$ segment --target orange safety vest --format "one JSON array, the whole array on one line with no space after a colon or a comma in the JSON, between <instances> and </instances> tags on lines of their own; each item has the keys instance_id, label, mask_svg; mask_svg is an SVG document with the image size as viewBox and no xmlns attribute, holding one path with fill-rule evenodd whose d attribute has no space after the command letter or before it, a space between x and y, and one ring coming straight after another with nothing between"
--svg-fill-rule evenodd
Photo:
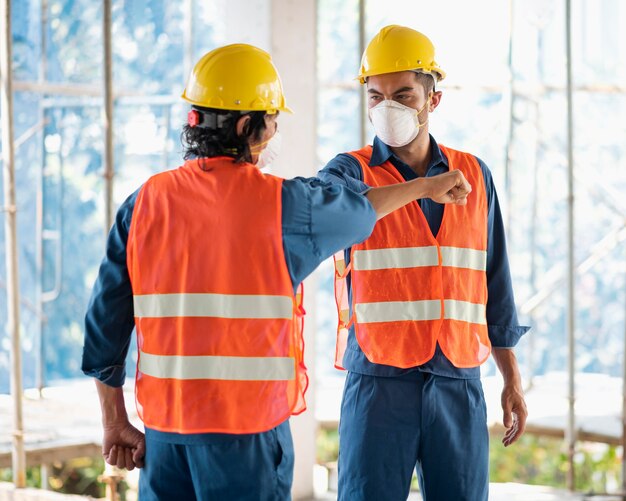
<instances>
[{"instance_id":1,"label":"orange safety vest","mask_svg":"<svg viewBox=\"0 0 626 501\"><path fill-rule=\"evenodd\" d=\"M441 150L448 160L449 168L461 170L473 188L465 206L446 205L439 232L435 239L417 200L381 219L368 239L351 248L350 265L346 268L343 256L335 255L335 289L339 318L336 358L336 366L341 368L349 327L353 322L357 341L370 362L402 368L408 368L423 364L432 358L438 341L445 356L458 368L476 367L488 358L491 350L486 321L487 288L486 273L488 207L482 170L473 155L453 150L440 145ZM404 182L404 178L390 162L370 168L372 146L349 153L361 163L364 184L375 187ZM348 304L346 278L349 273L351 277L352 297L352 318L348 318Z\"/></svg>"},{"instance_id":2,"label":"orange safety vest","mask_svg":"<svg viewBox=\"0 0 626 501\"><path fill-rule=\"evenodd\" d=\"M236 164L229 157L186 161L179 169L161 173L149 179L139 192L134 209L128 240L127 259L132 288L139 357L136 378L136 399L139 415L148 428L185 434L216 432L237 434L262 432L277 426L290 416L306 410L304 396L308 383L303 357L301 294L295 296L284 256L282 233L282 179L262 173L252 164Z\"/></svg>"}]
</instances>

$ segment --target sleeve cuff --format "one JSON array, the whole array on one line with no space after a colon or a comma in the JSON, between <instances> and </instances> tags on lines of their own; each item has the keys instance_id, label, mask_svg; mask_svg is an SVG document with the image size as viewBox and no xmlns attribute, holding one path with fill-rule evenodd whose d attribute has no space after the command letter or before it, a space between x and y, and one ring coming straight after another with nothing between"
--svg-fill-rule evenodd
<instances>
[{"instance_id":1,"label":"sleeve cuff","mask_svg":"<svg viewBox=\"0 0 626 501\"><path fill-rule=\"evenodd\" d=\"M125 366L112 366L101 369L97 369L85 370L83 371L85 375L96 378L102 383L112 387L122 387L126 378Z\"/></svg>"},{"instance_id":2,"label":"sleeve cuff","mask_svg":"<svg viewBox=\"0 0 626 501\"><path fill-rule=\"evenodd\" d=\"M343 184L347 188L356 193L364 195L366 193L372 188L361 180L351 177L346 177L341 179L341 183L334 182L334 180L328 179L324 179L324 181L330 182L333 184Z\"/></svg>"},{"instance_id":3,"label":"sleeve cuff","mask_svg":"<svg viewBox=\"0 0 626 501\"><path fill-rule=\"evenodd\" d=\"M510 326L488 325L488 333L493 348L512 348L516 346L522 336L530 330L530 326Z\"/></svg>"}]
</instances>

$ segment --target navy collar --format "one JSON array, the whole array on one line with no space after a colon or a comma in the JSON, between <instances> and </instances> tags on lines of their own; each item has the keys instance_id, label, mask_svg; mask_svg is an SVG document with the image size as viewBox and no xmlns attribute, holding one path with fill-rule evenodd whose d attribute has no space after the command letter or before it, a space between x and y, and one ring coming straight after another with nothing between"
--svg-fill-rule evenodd
<instances>
[{"instance_id":1,"label":"navy collar","mask_svg":"<svg viewBox=\"0 0 626 501\"><path fill-rule=\"evenodd\" d=\"M369 164L370 167L378 166L390 160L392 164L396 166L401 165L407 165L394 154L389 146L384 143L376 136L373 143L372 155ZM432 154L428 169L441 163L443 163L448 169L449 167L447 158L443 155L438 145L433 136L429 134L431 150Z\"/></svg>"}]
</instances>

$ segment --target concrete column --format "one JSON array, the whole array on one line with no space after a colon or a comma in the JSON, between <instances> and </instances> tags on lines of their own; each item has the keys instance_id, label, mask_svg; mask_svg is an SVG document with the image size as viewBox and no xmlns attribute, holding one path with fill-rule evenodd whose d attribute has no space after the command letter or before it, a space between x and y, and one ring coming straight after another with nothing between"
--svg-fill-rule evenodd
<instances>
[{"instance_id":1,"label":"concrete column","mask_svg":"<svg viewBox=\"0 0 626 501\"><path fill-rule=\"evenodd\" d=\"M318 168L316 155L316 0L271 0L270 24L271 28L271 45L269 50L281 75L288 106L294 110L294 115L281 114L279 125L283 141L281 153L277 161L272 167L272 173L288 178L296 176L314 176ZM317 426L314 414L315 402L314 366L315 338L315 307L316 281L314 276L305 281L305 308L307 312L305 323L306 364L309 370L310 385L307 394L308 408L306 412L291 419L291 424L296 455L293 490L293 499L309 499L313 497L313 467L315 463L315 441Z\"/></svg>"},{"instance_id":2,"label":"concrete column","mask_svg":"<svg viewBox=\"0 0 626 501\"><path fill-rule=\"evenodd\" d=\"M271 5L271 0L221 0L210 3L214 22L215 38L218 45L234 43L248 43L270 52L272 26L270 17Z\"/></svg>"}]
</instances>

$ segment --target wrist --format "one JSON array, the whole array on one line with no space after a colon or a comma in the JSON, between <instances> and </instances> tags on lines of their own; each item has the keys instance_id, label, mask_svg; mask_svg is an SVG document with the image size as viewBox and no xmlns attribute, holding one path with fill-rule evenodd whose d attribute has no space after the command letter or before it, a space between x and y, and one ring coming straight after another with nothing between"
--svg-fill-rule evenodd
<instances>
[{"instance_id":1,"label":"wrist","mask_svg":"<svg viewBox=\"0 0 626 501\"><path fill-rule=\"evenodd\" d=\"M102 415L102 423L104 427L114 427L120 424L124 424L128 422L128 416L125 408L121 407L116 404L113 405L101 405Z\"/></svg>"},{"instance_id":2,"label":"wrist","mask_svg":"<svg viewBox=\"0 0 626 501\"><path fill-rule=\"evenodd\" d=\"M114 387L108 386L96 379L96 384L100 401L102 421L104 427L114 426L118 424L128 422L128 417L125 406L123 391L122 387Z\"/></svg>"},{"instance_id":3,"label":"wrist","mask_svg":"<svg viewBox=\"0 0 626 501\"><path fill-rule=\"evenodd\" d=\"M432 184L432 179L425 177L419 177L408 182L414 185L414 191L415 195L414 198L417 199L431 198L432 192L431 186Z\"/></svg>"},{"instance_id":4,"label":"wrist","mask_svg":"<svg viewBox=\"0 0 626 501\"><path fill-rule=\"evenodd\" d=\"M519 372L516 358L513 349L507 348L494 348L492 352L498 368L502 376L503 380L505 386L521 386L521 376Z\"/></svg>"}]
</instances>

